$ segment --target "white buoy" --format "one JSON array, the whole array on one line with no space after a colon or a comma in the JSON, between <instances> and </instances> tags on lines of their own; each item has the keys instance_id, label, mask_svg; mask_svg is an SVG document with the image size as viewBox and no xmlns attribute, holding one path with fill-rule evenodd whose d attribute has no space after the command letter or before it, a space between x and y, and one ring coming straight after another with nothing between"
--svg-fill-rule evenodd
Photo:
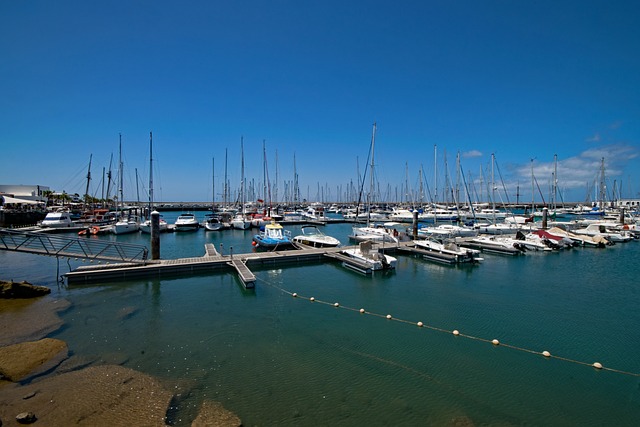
<instances>
[{"instance_id":1,"label":"white buoy","mask_svg":"<svg viewBox=\"0 0 640 427\"><path fill-rule=\"evenodd\" d=\"M457 330L453 330L453 335L457 336L459 335L459 331Z\"/></svg>"},{"instance_id":2,"label":"white buoy","mask_svg":"<svg viewBox=\"0 0 640 427\"><path fill-rule=\"evenodd\" d=\"M419 321L418 323L417 321L417 326L419 327L423 327L423 322Z\"/></svg>"},{"instance_id":3,"label":"white buoy","mask_svg":"<svg viewBox=\"0 0 640 427\"><path fill-rule=\"evenodd\" d=\"M392 319L392 317L389 313L386 317L388 319Z\"/></svg>"},{"instance_id":4,"label":"white buoy","mask_svg":"<svg viewBox=\"0 0 640 427\"><path fill-rule=\"evenodd\" d=\"M361 308L360 311L360 313L365 313L365 309L363 308Z\"/></svg>"},{"instance_id":5,"label":"white buoy","mask_svg":"<svg viewBox=\"0 0 640 427\"><path fill-rule=\"evenodd\" d=\"M297 293L294 292L292 295L293 297L297 297L298 296Z\"/></svg>"},{"instance_id":6,"label":"white buoy","mask_svg":"<svg viewBox=\"0 0 640 427\"><path fill-rule=\"evenodd\" d=\"M497 346L498 345L500 344L499 340L495 339L493 339L492 342L492 344Z\"/></svg>"},{"instance_id":7,"label":"white buoy","mask_svg":"<svg viewBox=\"0 0 640 427\"><path fill-rule=\"evenodd\" d=\"M313 301L311 302L315 301L315 298L314 297L310 297L310 301Z\"/></svg>"},{"instance_id":8,"label":"white buoy","mask_svg":"<svg viewBox=\"0 0 640 427\"><path fill-rule=\"evenodd\" d=\"M339 307L339 303L337 301L335 304L334 302L334 307Z\"/></svg>"},{"instance_id":9,"label":"white buoy","mask_svg":"<svg viewBox=\"0 0 640 427\"><path fill-rule=\"evenodd\" d=\"M594 362L592 366L597 369L602 369L603 367L603 365L602 364L598 362Z\"/></svg>"},{"instance_id":10,"label":"white buoy","mask_svg":"<svg viewBox=\"0 0 640 427\"><path fill-rule=\"evenodd\" d=\"M545 357L549 357L551 356L550 352L545 350L545 352L544 350L541 354Z\"/></svg>"}]
</instances>

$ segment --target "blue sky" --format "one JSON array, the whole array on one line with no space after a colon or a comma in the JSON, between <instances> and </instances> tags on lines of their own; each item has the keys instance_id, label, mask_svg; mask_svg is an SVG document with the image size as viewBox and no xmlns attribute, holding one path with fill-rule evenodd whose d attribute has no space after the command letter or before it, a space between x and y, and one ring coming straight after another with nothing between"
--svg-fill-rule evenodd
<instances>
[{"instance_id":1,"label":"blue sky","mask_svg":"<svg viewBox=\"0 0 640 427\"><path fill-rule=\"evenodd\" d=\"M156 201L210 201L215 177L217 201L222 199L225 153L228 149L228 181L235 192L240 184L240 138L244 139L246 179L261 191L263 179L263 140L266 146L268 178L274 186L277 168L279 199L293 179L294 155L302 198L338 199L365 169L373 125L376 121L375 177L381 192L393 199L418 190L420 167L432 194L437 186L442 201L446 170L452 183L456 180L456 155L460 153L462 171L474 194L487 193L486 187L492 152L512 203L520 186L520 201L531 201L531 166L536 180L535 199L549 201L554 159L557 154L558 186L563 200L580 202L595 198L601 160L604 156L608 194L619 189L624 197L640 197L640 3L633 1L400 1L196 1L180 2L158 1L6 1L0 2L0 143L4 159L0 172L1 184L39 184L70 193L84 193L89 156L93 155L91 193L100 198L103 169L108 169L112 154L117 167L118 135L122 134L126 200L136 200L135 169L138 173L140 198L145 201L149 167L149 131L154 131L154 189Z\"/></svg>"}]
</instances>

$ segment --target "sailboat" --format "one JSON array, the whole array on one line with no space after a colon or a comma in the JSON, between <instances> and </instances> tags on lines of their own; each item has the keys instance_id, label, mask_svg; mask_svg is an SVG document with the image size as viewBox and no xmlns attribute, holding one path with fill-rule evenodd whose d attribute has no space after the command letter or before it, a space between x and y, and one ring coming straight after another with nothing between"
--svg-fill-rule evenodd
<instances>
[{"instance_id":1,"label":"sailboat","mask_svg":"<svg viewBox=\"0 0 640 427\"><path fill-rule=\"evenodd\" d=\"M120 133L119 154L119 196L118 200L119 212L119 219L111 228L112 233L117 235L131 233L138 231L139 227L139 223L137 218L130 215L125 216L123 210L123 167L121 143L121 135Z\"/></svg>"},{"instance_id":2,"label":"sailboat","mask_svg":"<svg viewBox=\"0 0 640 427\"><path fill-rule=\"evenodd\" d=\"M212 202L212 213L206 215L205 219L203 224L206 231L219 231L230 227L228 224L220 218L220 216L214 213L215 211L215 157L212 160L212 171L213 175L212 182L212 189L213 193Z\"/></svg>"},{"instance_id":3,"label":"sailboat","mask_svg":"<svg viewBox=\"0 0 640 427\"><path fill-rule=\"evenodd\" d=\"M350 238L359 242L366 241L393 243L397 244L399 241L395 235L392 227L383 226L373 227L370 224L370 206L374 191L374 152L375 144L376 122L373 125L371 145L370 182L370 191L367 200L367 204L366 208L367 212L367 225L363 227L354 226L352 230L353 234Z\"/></svg>"},{"instance_id":4,"label":"sailboat","mask_svg":"<svg viewBox=\"0 0 640 427\"><path fill-rule=\"evenodd\" d=\"M152 132L150 132L150 160L149 183L149 216L153 210L153 201L154 203L153 194L153 159L152 136ZM151 233L151 220L150 218L140 223L140 231L144 233ZM163 218L159 218L159 231L164 232L168 230L168 223Z\"/></svg>"},{"instance_id":5,"label":"sailboat","mask_svg":"<svg viewBox=\"0 0 640 427\"><path fill-rule=\"evenodd\" d=\"M244 156L243 139L241 136L241 185L240 189L241 195L241 205L242 203L241 213L236 214L236 215L231 222L231 226L234 228L244 230L248 229L251 225L251 221L246 217L245 212L245 194L244 161Z\"/></svg>"}]
</instances>

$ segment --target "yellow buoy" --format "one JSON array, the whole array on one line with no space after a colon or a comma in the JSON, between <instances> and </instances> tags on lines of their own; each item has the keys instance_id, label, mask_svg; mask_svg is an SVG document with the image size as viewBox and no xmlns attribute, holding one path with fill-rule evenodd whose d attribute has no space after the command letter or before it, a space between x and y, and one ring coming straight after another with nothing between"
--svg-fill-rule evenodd
<instances>
[{"instance_id":1,"label":"yellow buoy","mask_svg":"<svg viewBox=\"0 0 640 427\"><path fill-rule=\"evenodd\" d=\"M392 319L392 317L389 313L386 317L388 319Z\"/></svg>"},{"instance_id":2,"label":"yellow buoy","mask_svg":"<svg viewBox=\"0 0 640 427\"><path fill-rule=\"evenodd\" d=\"M417 326L419 327L423 327L423 322L419 321L418 323L417 321Z\"/></svg>"},{"instance_id":3,"label":"yellow buoy","mask_svg":"<svg viewBox=\"0 0 640 427\"><path fill-rule=\"evenodd\" d=\"M493 345L499 345L500 343L497 339L493 339L492 342Z\"/></svg>"},{"instance_id":4,"label":"yellow buoy","mask_svg":"<svg viewBox=\"0 0 640 427\"><path fill-rule=\"evenodd\" d=\"M549 357L551 356L550 352L545 350L545 352L544 350L541 354L545 357Z\"/></svg>"},{"instance_id":5,"label":"yellow buoy","mask_svg":"<svg viewBox=\"0 0 640 427\"><path fill-rule=\"evenodd\" d=\"M602 369L603 367L604 366L600 363L598 362L594 362L592 366L597 369Z\"/></svg>"},{"instance_id":6,"label":"yellow buoy","mask_svg":"<svg viewBox=\"0 0 640 427\"><path fill-rule=\"evenodd\" d=\"M453 330L453 335L457 336L459 335L459 331L457 330Z\"/></svg>"},{"instance_id":7,"label":"yellow buoy","mask_svg":"<svg viewBox=\"0 0 640 427\"><path fill-rule=\"evenodd\" d=\"M293 297L297 297L298 296L297 293L294 292L292 295Z\"/></svg>"},{"instance_id":8,"label":"yellow buoy","mask_svg":"<svg viewBox=\"0 0 640 427\"><path fill-rule=\"evenodd\" d=\"M360 313L365 313L365 309L363 308L361 308L360 311Z\"/></svg>"}]
</instances>

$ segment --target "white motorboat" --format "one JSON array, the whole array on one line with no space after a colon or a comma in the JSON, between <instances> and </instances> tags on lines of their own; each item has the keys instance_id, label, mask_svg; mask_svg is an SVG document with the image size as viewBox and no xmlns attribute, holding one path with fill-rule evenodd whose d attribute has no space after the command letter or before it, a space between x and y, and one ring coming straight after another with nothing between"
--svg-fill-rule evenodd
<instances>
[{"instance_id":1,"label":"white motorboat","mask_svg":"<svg viewBox=\"0 0 640 427\"><path fill-rule=\"evenodd\" d=\"M483 258L480 257L480 251L474 249L461 247L453 241L448 241L442 242L430 239L423 240L413 240L415 247L430 252L433 256L431 258L440 261L452 263L473 263L483 261Z\"/></svg>"},{"instance_id":2,"label":"white motorboat","mask_svg":"<svg viewBox=\"0 0 640 427\"><path fill-rule=\"evenodd\" d=\"M225 221L223 217L218 215L209 214L206 217L203 225L206 231L218 231L230 228L230 224L226 221ZM231 218L227 218L228 221Z\"/></svg>"},{"instance_id":3,"label":"white motorboat","mask_svg":"<svg viewBox=\"0 0 640 427\"><path fill-rule=\"evenodd\" d=\"M379 225L373 227L369 226L361 227L352 227L353 234L349 237L357 242L370 241L381 243L389 243L398 244L399 240L397 234L397 230L390 225ZM386 223L395 225L396 223Z\"/></svg>"},{"instance_id":4,"label":"white motorboat","mask_svg":"<svg viewBox=\"0 0 640 427\"><path fill-rule=\"evenodd\" d=\"M71 218L71 214L68 212L51 212L46 214L45 218L39 223L40 227L53 228L66 228L74 226L74 224Z\"/></svg>"},{"instance_id":5,"label":"white motorboat","mask_svg":"<svg viewBox=\"0 0 640 427\"><path fill-rule=\"evenodd\" d=\"M586 228L573 230L575 234L591 236L592 237L599 236L604 237L608 240L615 243L627 242L633 239L628 230L619 230L618 224L602 222L590 223Z\"/></svg>"},{"instance_id":6,"label":"white motorboat","mask_svg":"<svg viewBox=\"0 0 640 427\"><path fill-rule=\"evenodd\" d=\"M452 224L440 224L436 226L419 227L418 232L418 237L432 237L439 239L461 237L473 237L478 235L478 230L470 227L463 226Z\"/></svg>"},{"instance_id":7,"label":"white motorboat","mask_svg":"<svg viewBox=\"0 0 640 427\"><path fill-rule=\"evenodd\" d=\"M249 229L251 226L251 220L246 217L246 216L242 214L238 214L232 219L231 224L232 228L244 230Z\"/></svg>"},{"instance_id":8,"label":"white motorboat","mask_svg":"<svg viewBox=\"0 0 640 427\"><path fill-rule=\"evenodd\" d=\"M200 225L197 219L194 214L190 213L184 213L179 215L175 222L175 231L194 231L198 229Z\"/></svg>"},{"instance_id":9,"label":"white motorboat","mask_svg":"<svg viewBox=\"0 0 640 427\"><path fill-rule=\"evenodd\" d=\"M372 250L372 241L361 242L357 247L352 247L339 252L352 260L352 264L346 259L343 263L346 267L351 268L366 274L373 272L371 271L388 270L395 269L397 262L396 258L378 251Z\"/></svg>"},{"instance_id":10,"label":"white motorboat","mask_svg":"<svg viewBox=\"0 0 640 427\"><path fill-rule=\"evenodd\" d=\"M292 238L293 242L313 247L335 247L340 245L340 241L334 237L326 235L319 230L317 226L313 225L305 225L301 227L302 234Z\"/></svg>"}]
</instances>

